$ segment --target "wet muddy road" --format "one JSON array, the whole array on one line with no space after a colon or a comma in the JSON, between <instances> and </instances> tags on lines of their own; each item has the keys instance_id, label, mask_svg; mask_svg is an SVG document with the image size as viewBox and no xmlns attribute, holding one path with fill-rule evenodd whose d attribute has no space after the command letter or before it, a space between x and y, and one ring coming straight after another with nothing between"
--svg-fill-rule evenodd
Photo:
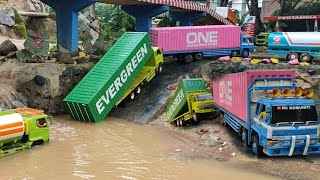
<instances>
[{"instance_id":1,"label":"wet muddy road","mask_svg":"<svg viewBox=\"0 0 320 180\"><path fill-rule=\"evenodd\" d=\"M184 179L184 180L201 178L202 179L240 179L253 180L257 179L261 180L278 179L275 177L260 175L256 172L247 170L239 169L235 165L206 158L191 158L185 155L175 148L175 144L179 143L179 139L175 138L168 129L149 125L139 125L125 120L110 118L100 123L94 124L90 124L72 121L66 116L55 117L54 125L51 126L50 143L35 147L31 149L6 157L0 160L0 179L110 179Z\"/></svg>"}]
</instances>

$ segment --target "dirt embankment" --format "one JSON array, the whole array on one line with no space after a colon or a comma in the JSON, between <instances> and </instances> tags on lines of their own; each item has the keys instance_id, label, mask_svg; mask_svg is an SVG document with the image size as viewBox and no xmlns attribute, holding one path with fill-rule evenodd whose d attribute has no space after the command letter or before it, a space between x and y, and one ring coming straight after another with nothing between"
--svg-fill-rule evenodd
<instances>
[{"instance_id":1,"label":"dirt embankment","mask_svg":"<svg viewBox=\"0 0 320 180\"><path fill-rule=\"evenodd\" d=\"M15 89L23 96L27 99L24 103L26 106L45 110L46 113L52 114L56 114L65 113L65 105L62 100L84 76L89 70L92 67L93 63L83 64L77 66L54 63L22 63L16 60L17 59L12 59L0 64L0 84L10 85ZM2 109L10 109L12 106L6 106Z\"/></svg>"}]
</instances>

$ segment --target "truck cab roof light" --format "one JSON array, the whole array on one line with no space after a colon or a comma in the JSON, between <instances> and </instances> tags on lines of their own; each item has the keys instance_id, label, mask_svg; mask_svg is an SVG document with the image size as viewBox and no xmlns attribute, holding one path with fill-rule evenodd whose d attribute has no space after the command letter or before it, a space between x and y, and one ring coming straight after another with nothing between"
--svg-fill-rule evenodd
<instances>
[{"instance_id":1,"label":"truck cab roof light","mask_svg":"<svg viewBox=\"0 0 320 180\"><path fill-rule=\"evenodd\" d=\"M303 92L302 87L301 89L300 87L296 89L295 92L295 96L298 97L302 96Z\"/></svg>"},{"instance_id":2,"label":"truck cab roof light","mask_svg":"<svg viewBox=\"0 0 320 180\"><path fill-rule=\"evenodd\" d=\"M274 89L273 89L272 93L274 97L278 97L281 93L280 89L276 88Z\"/></svg>"},{"instance_id":3,"label":"truck cab roof light","mask_svg":"<svg viewBox=\"0 0 320 180\"><path fill-rule=\"evenodd\" d=\"M305 93L306 96L310 98L314 96L314 91L312 90L307 90Z\"/></svg>"},{"instance_id":4,"label":"truck cab roof light","mask_svg":"<svg viewBox=\"0 0 320 180\"><path fill-rule=\"evenodd\" d=\"M289 97L291 94L291 90L288 88L287 88L282 91L284 92L282 92L285 97Z\"/></svg>"}]
</instances>

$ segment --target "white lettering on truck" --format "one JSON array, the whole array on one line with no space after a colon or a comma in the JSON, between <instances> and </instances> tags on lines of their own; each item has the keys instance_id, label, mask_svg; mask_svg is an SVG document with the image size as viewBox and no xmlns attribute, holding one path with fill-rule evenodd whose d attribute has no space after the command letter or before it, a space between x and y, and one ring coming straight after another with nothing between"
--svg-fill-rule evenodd
<instances>
[{"instance_id":1,"label":"white lettering on truck","mask_svg":"<svg viewBox=\"0 0 320 180\"><path fill-rule=\"evenodd\" d=\"M228 106L232 107L232 81L221 81L219 84L219 88L220 102Z\"/></svg>"},{"instance_id":2,"label":"white lettering on truck","mask_svg":"<svg viewBox=\"0 0 320 180\"><path fill-rule=\"evenodd\" d=\"M183 89L180 90L180 91L173 102L169 109L168 114L167 116L170 117L174 111L178 106L184 97Z\"/></svg>"},{"instance_id":3,"label":"white lettering on truck","mask_svg":"<svg viewBox=\"0 0 320 180\"><path fill-rule=\"evenodd\" d=\"M108 89L106 90L105 95L101 96L101 97L96 103L96 107L98 111L99 115L100 114L105 110L105 105L107 105L111 102L109 101L114 98L121 88L131 75L138 66L138 65L142 60L148 52L148 50L146 44L144 44L143 47L140 48L136 54L120 73L119 77L116 78L114 82L110 85Z\"/></svg>"},{"instance_id":4,"label":"white lettering on truck","mask_svg":"<svg viewBox=\"0 0 320 180\"><path fill-rule=\"evenodd\" d=\"M201 32L191 32L186 35L186 41L187 47L190 47L215 46L218 44L217 35L218 35L218 31L212 31L208 32L205 32L205 34Z\"/></svg>"}]
</instances>

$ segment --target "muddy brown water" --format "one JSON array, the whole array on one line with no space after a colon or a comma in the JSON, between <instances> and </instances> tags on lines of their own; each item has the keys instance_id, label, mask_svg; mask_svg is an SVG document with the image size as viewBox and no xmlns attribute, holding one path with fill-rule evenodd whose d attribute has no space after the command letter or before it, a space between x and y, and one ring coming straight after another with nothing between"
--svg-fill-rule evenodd
<instances>
[{"instance_id":1,"label":"muddy brown water","mask_svg":"<svg viewBox=\"0 0 320 180\"><path fill-rule=\"evenodd\" d=\"M200 178L203 179L221 179L273 180L277 178L264 175L260 175L256 172L240 170L232 165L210 159L191 159L182 155L174 149L172 149L172 145L176 142L176 139L171 138L170 133L167 129L146 125L140 125L120 119L110 118L100 123L94 124L90 124L73 121L65 116L55 117L54 124L51 126L50 143L34 147L31 149L0 159L0 179L110 179L123 179L127 180L150 179L176 179L191 180Z\"/></svg>"}]
</instances>

